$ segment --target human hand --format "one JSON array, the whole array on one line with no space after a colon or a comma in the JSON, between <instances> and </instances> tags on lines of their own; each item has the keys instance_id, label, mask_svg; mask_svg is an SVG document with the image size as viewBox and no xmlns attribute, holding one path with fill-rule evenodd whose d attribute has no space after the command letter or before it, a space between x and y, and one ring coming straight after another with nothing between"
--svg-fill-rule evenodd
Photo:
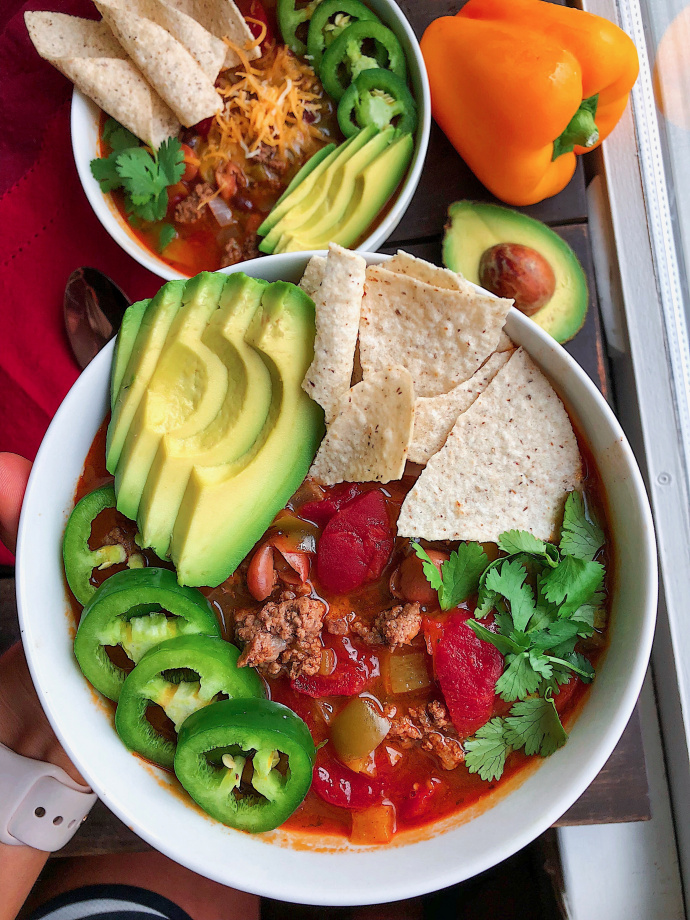
<instances>
[{"instance_id":1,"label":"human hand","mask_svg":"<svg viewBox=\"0 0 690 920\"><path fill-rule=\"evenodd\" d=\"M60 766L77 782L84 782L60 745L42 709L31 679L21 643L17 643L0 657L0 742L21 755ZM32 463L18 455L0 452L0 538L7 548L14 552L21 507Z\"/></svg>"}]
</instances>

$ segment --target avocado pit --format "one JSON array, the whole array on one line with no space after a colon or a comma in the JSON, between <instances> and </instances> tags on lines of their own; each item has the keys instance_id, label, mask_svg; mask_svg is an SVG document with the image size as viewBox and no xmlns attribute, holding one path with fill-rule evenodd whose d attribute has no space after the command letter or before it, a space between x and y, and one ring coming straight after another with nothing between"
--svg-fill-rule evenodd
<instances>
[{"instance_id":1,"label":"avocado pit","mask_svg":"<svg viewBox=\"0 0 690 920\"><path fill-rule=\"evenodd\" d=\"M479 283L486 289L500 297L513 299L516 307L526 315L531 316L547 304L554 294L556 283L555 273L547 260L536 249L517 243L499 243L484 251L480 259L479 268Z\"/></svg>"}]
</instances>

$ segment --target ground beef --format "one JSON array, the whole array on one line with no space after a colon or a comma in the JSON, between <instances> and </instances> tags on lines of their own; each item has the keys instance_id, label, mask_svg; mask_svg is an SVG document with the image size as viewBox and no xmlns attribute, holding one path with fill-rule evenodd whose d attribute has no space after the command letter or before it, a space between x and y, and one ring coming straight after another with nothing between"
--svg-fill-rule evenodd
<instances>
[{"instance_id":1,"label":"ground beef","mask_svg":"<svg viewBox=\"0 0 690 920\"><path fill-rule=\"evenodd\" d=\"M268 167L279 175L283 175L288 170L288 163L278 153L276 149L266 144L262 143L257 154L251 158L254 162Z\"/></svg>"},{"instance_id":2,"label":"ground beef","mask_svg":"<svg viewBox=\"0 0 690 920\"><path fill-rule=\"evenodd\" d=\"M322 602L306 596L297 597L291 592L285 592L282 600L265 604L260 610L242 609L235 612L235 637L244 647L237 666L257 667L269 676L277 676L283 672L293 679L301 674L312 676L318 672L321 662L321 647L320 636L326 607Z\"/></svg>"},{"instance_id":3,"label":"ground beef","mask_svg":"<svg viewBox=\"0 0 690 920\"><path fill-rule=\"evenodd\" d=\"M226 245L224 253L221 262L221 267L227 267L238 263L244 261L258 257L259 253L257 235L254 233L248 235L242 245L235 239L231 239Z\"/></svg>"},{"instance_id":4,"label":"ground beef","mask_svg":"<svg viewBox=\"0 0 690 920\"><path fill-rule=\"evenodd\" d=\"M432 701L425 706L411 707L406 715L398 715L396 706L386 706L383 715L392 722L387 738L404 747L409 747L416 743L420 744L421 748L437 757L443 769L452 770L464 761L464 751L457 738L453 737L454 731L445 706L439 701Z\"/></svg>"},{"instance_id":5,"label":"ground beef","mask_svg":"<svg viewBox=\"0 0 690 920\"><path fill-rule=\"evenodd\" d=\"M190 193L181 201L175 206L174 218L176 222L184 224L191 224L197 222L202 216L206 206L216 193L213 187L207 183L201 183L196 185Z\"/></svg>"},{"instance_id":6,"label":"ground beef","mask_svg":"<svg viewBox=\"0 0 690 920\"><path fill-rule=\"evenodd\" d=\"M422 625L420 603L409 603L402 606L396 606L379 614L371 625L356 621L352 624L351 629L369 645L386 645L392 649L404 645L409 645L418 634Z\"/></svg>"}]
</instances>

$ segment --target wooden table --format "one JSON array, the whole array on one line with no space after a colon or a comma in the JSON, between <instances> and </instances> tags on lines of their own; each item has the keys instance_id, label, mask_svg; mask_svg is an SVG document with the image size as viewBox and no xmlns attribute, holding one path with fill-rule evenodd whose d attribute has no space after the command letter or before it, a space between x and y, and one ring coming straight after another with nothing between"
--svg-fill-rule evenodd
<instances>
[{"instance_id":1,"label":"wooden table","mask_svg":"<svg viewBox=\"0 0 690 920\"><path fill-rule=\"evenodd\" d=\"M405 216L382 250L390 253L401 247L418 256L440 264L442 235L448 204L462 198L495 201L471 173L435 124L432 128L426 165L419 187ZM581 161L572 181L559 196L522 210L547 223L573 247L585 270L589 282L590 306L584 327L566 348L611 402L606 355L601 331L588 232L584 173ZM610 759L592 785L558 823L562 825L604 823L645 820L651 818L639 718L636 710L625 732ZM80 832L59 855L87 854L143 850L148 846L99 802ZM455 0L398 0L418 36L433 18L455 12L460 4ZM0 653L18 638L13 578L0 579Z\"/></svg>"}]
</instances>

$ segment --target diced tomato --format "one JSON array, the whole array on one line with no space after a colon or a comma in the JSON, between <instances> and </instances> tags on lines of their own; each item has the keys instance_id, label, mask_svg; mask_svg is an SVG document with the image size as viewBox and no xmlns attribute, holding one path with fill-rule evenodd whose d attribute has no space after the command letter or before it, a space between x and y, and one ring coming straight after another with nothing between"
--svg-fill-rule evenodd
<instances>
[{"instance_id":1,"label":"diced tomato","mask_svg":"<svg viewBox=\"0 0 690 920\"><path fill-rule=\"evenodd\" d=\"M314 698L334 696L354 696L363 691L373 679L379 675L379 661L377 656L368 651L356 648L351 640L345 637L331 635L326 633L323 638L324 646L335 653L335 666L329 675L318 674L313 676L300 675L290 682L293 689Z\"/></svg>"},{"instance_id":2,"label":"diced tomato","mask_svg":"<svg viewBox=\"0 0 690 920\"><path fill-rule=\"evenodd\" d=\"M360 487L355 484L344 483L334 488L330 493L329 497L319 501L308 502L301 506L298 511L299 516L316 524L320 527L325 527L332 517L347 504L360 494Z\"/></svg>"},{"instance_id":3,"label":"diced tomato","mask_svg":"<svg viewBox=\"0 0 690 920\"><path fill-rule=\"evenodd\" d=\"M394 537L389 520L385 499L380 490L372 490L361 495L348 503L331 518L324 530L317 547L317 570L318 578L327 590L340 594L345 594L380 576L389 560L394 544Z\"/></svg>"},{"instance_id":4,"label":"diced tomato","mask_svg":"<svg viewBox=\"0 0 690 920\"><path fill-rule=\"evenodd\" d=\"M198 171L198 157L190 146L182 142L181 147L184 155L185 169L181 179L188 183L197 177Z\"/></svg>"},{"instance_id":5,"label":"diced tomato","mask_svg":"<svg viewBox=\"0 0 690 920\"><path fill-rule=\"evenodd\" d=\"M423 780L416 781L405 798L396 804L397 813L405 820L410 821L424 817L433 807L434 801L441 793L447 789L447 784L437 776L431 776Z\"/></svg>"},{"instance_id":6,"label":"diced tomato","mask_svg":"<svg viewBox=\"0 0 690 920\"><path fill-rule=\"evenodd\" d=\"M193 126L190 130L196 134L200 135L202 138L206 138L213 124L214 116L207 117Z\"/></svg>"},{"instance_id":7,"label":"diced tomato","mask_svg":"<svg viewBox=\"0 0 690 920\"><path fill-rule=\"evenodd\" d=\"M188 196L189 192L189 188L181 181L167 188L169 207L174 207Z\"/></svg>"},{"instance_id":8,"label":"diced tomato","mask_svg":"<svg viewBox=\"0 0 690 920\"><path fill-rule=\"evenodd\" d=\"M366 808L381 801L382 797L382 786L381 781L353 771L334 758L327 750L327 746L318 752L313 776L312 789L325 801L335 806L352 809Z\"/></svg>"},{"instance_id":9,"label":"diced tomato","mask_svg":"<svg viewBox=\"0 0 690 920\"><path fill-rule=\"evenodd\" d=\"M576 690L581 685L581 681L574 674L567 683L560 686L558 694L553 697L556 710L560 715L566 709Z\"/></svg>"},{"instance_id":10,"label":"diced tomato","mask_svg":"<svg viewBox=\"0 0 690 920\"><path fill-rule=\"evenodd\" d=\"M434 670L455 728L462 738L471 735L491 718L494 705L495 685L503 670L503 658L494 646L478 638L465 622L470 611L462 610L453 613L443 620L435 621L427 617L424 622L424 632L434 660Z\"/></svg>"}]
</instances>

